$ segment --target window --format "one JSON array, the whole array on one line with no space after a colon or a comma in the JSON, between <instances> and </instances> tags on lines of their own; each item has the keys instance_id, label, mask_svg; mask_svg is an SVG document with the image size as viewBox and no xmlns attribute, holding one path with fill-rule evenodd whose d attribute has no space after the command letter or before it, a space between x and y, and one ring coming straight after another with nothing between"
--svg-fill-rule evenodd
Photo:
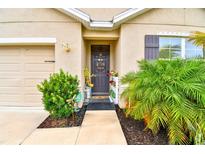
<instances>
[{"instance_id":1,"label":"window","mask_svg":"<svg viewBox=\"0 0 205 154\"><path fill-rule=\"evenodd\" d=\"M203 48L201 47L196 46L191 42L187 40L189 39L186 39L185 48L186 52L185 53L185 58L203 58Z\"/></svg>"},{"instance_id":2,"label":"window","mask_svg":"<svg viewBox=\"0 0 205 154\"><path fill-rule=\"evenodd\" d=\"M159 40L159 58L164 59L168 59L185 58L203 58L203 49L202 47L198 47L196 46L186 38L174 37L160 37Z\"/></svg>"},{"instance_id":3,"label":"window","mask_svg":"<svg viewBox=\"0 0 205 154\"><path fill-rule=\"evenodd\" d=\"M164 59L169 58L167 59L177 58L181 57L181 38L174 38L164 37L160 37L160 41L159 39L160 45L160 52L159 57L162 58L166 58Z\"/></svg>"}]
</instances>

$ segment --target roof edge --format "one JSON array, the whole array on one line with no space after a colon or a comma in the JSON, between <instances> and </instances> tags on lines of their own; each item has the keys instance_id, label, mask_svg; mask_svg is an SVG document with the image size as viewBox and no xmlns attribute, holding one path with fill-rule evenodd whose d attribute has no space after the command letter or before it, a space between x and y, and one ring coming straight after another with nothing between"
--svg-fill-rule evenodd
<instances>
[{"instance_id":1,"label":"roof edge","mask_svg":"<svg viewBox=\"0 0 205 154\"><path fill-rule=\"evenodd\" d=\"M131 8L126 11L123 12L119 14L114 16L112 20L113 21L105 21L91 20L91 17L87 14L83 12L78 9L74 8L59 8L56 10L58 10L63 13L67 15L72 17L82 23L85 27L89 29L102 30L112 30L116 28L121 24L132 18L142 14L146 12L152 8Z\"/></svg>"}]
</instances>

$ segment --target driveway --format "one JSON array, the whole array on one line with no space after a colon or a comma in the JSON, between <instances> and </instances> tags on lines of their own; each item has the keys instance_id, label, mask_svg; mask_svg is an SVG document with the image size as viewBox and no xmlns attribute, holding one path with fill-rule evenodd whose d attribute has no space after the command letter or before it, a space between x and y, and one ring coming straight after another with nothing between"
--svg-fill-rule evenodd
<instances>
[{"instance_id":1,"label":"driveway","mask_svg":"<svg viewBox=\"0 0 205 154\"><path fill-rule=\"evenodd\" d=\"M0 144L21 144L39 125L48 115L49 114L41 109L21 108L5 108L0 107Z\"/></svg>"}]
</instances>

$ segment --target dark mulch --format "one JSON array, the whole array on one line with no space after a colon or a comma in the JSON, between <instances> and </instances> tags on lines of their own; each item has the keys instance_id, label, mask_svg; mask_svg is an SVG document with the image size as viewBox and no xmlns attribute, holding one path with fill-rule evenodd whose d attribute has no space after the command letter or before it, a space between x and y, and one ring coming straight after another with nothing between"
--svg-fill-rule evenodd
<instances>
[{"instance_id":1,"label":"dark mulch","mask_svg":"<svg viewBox=\"0 0 205 154\"><path fill-rule=\"evenodd\" d=\"M144 121L138 121L130 117L126 117L124 111L117 106L116 105L116 110L121 126L128 144L131 145L167 145L168 143L167 131L162 129L158 134L154 136L151 131L152 130L146 130L145 132L144 127L145 129Z\"/></svg>"},{"instance_id":2,"label":"dark mulch","mask_svg":"<svg viewBox=\"0 0 205 154\"><path fill-rule=\"evenodd\" d=\"M55 128L66 127L70 127L81 126L86 110L87 106L84 105L80 110L80 111L74 114L75 115L67 118L57 119L55 119L50 116L43 121L38 127L39 128Z\"/></svg>"}]
</instances>

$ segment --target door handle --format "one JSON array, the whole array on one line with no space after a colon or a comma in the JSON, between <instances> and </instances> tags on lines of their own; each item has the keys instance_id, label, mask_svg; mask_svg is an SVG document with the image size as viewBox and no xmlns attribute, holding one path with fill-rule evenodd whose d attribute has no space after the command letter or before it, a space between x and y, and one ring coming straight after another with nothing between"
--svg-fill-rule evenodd
<instances>
[{"instance_id":1,"label":"door handle","mask_svg":"<svg viewBox=\"0 0 205 154\"><path fill-rule=\"evenodd\" d=\"M91 77L96 77L97 75L96 74L92 74Z\"/></svg>"},{"instance_id":2,"label":"door handle","mask_svg":"<svg viewBox=\"0 0 205 154\"><path fill-rule=\"evenodd\" d=\"M55 60L46 60L43 62L48 63L55 63Z\"/></svg>"}]
</instances>

